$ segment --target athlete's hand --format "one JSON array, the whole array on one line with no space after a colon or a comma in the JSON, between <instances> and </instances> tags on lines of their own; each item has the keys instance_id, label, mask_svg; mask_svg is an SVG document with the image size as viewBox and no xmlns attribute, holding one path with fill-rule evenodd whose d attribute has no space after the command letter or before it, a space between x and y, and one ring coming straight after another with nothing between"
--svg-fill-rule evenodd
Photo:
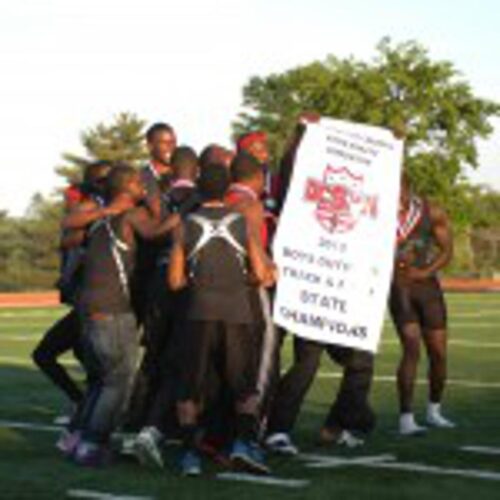
<instances>
[{"instance_id":1,"label":"athlete's hand","mask_svg":"<svg viewBox=\"0 0 500 500\"><path fill-rule=\"evenodd\" d=\"M118 202L113 202L108 206L103 208L103 215L104 217L109 216L114 216L118 215L122 213L126 210L130 208L130 204L126 204Z\"/></svg>"},{"instance_id":2,"label":"athlete's hand","mask_svg":"<svg viewBox=\"0 0 500 500\"><path fill-rule=\"evenodd\" d=\"M183 224L180 223L181 222L181 218L179 216L179 223L174 227L172 231L172 236L174 244L178 244L179 245L183 243L184 239L184 228Z\"/></svg>"},{"instance_id":3,"label":"athlete's hand","mask_svg":"<svg viewBox=\"0 0 500 500\"><path fill-rule=\"evenodd\" d=\"M299 123L300 123L304 125L308 124L317 123L321 120L321 116L319 113L311 111L307 111L300 114L298 119Z\"/></svg>"},{"instance_id":4,"label":"athlete's hand","mask_svg":"<svg viewBox=\"0 0 500 500\"><path fill-rule=\"evenodd\" d=\"M265 288L269 288L273 286L277 281L279 275L277 266L274 265L269 268L267 272L264 280L262 284Z\"/></svg>"},{"instance_id":5,"label":"athlete's hand","mask_svg":"<svg viewBox=\"0 0 500 500\"><path fill-rule=\"evenodd\" d=\"M430 274L427 270L409 266L409 267L404 268L403 272L407 280L411 282L417 281L421 281L429 278Z\"/></svg>"},{"instance_id":6,"label":"athlete's hand","mask_svg":"<svg viewBox=\"0 0 500 500\"><path fill-rule=\"evenodd\" d=\"M181 226L182 219L180 214L176 213L169 215L168 219L169 223L169 226L174 230L179 227Z\"/></svg>"}]
</instances>

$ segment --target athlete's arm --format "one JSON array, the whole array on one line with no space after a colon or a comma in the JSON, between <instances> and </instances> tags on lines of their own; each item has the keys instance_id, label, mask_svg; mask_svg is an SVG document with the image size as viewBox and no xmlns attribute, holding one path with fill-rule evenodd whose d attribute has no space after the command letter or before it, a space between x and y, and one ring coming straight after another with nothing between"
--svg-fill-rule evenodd
<instances>
[{"instance_id":1,"label":"athlete's arm","mask_svg":"<svg viewBox=\"0 0 500 500\"><path fill-rule=\"evenodd\" d=\"M152 217L158 222L161 218L161 196L159 190L147 195L145 199L145 203Z\"/></svg>"},{"instance_id":2,"label":"athlete's arm","mask_svg":"<svg viewBox=\"0 0 500 500\"><path fill-rule=\"evenodd\" d=\"M408 270L409 279L425 279L445 267L450 261L453 255L453 237L452 230L449 218L445 211L441 207L434 205L429 206L433 234L438 251L433 260L429 265L422 269L417 269L411 266Z\"/></svg>"},{"instance_id":3,"label":"athlete's arm","mask_svg":"<svg viewBox=\"0 0 500 500\"><path fill-rule=\"evenodd\" d=\"M261 254L261 258L265 263L268 269L275 268L275 266L265 249L261 237L261 233L262 227L265 223L265 215L263 207L260 202L251 202L243 208L242 212L246 219L248 231L251 236L251 238L257 246L256 250Z\"/></svg>"},{"instance_id":4,"label":"athlete's arm","mask_svg":"<svg viewBox=\"0 0 500 500\"><path fill-rule=\"evenodd\" d=\"M149 240L157 239L167 235L171 231L180 223L180 216L177 214L170 215L160 222L150 215L147 209L141 208L137 208L128 215L127 219L134 231L136 233L144 239Z\"/></svg>"},{"instance_id":5,"label":"athlete's arm","mask_svg":"<svg viewBox=\"0 0 500 500\"><path fill-rule=\"evenodd\" d=\"M173 230L173 245L170 256L168 273L167 277L168 285L172 290L178 290L186 286L187 280L185 268L186 264L186 259L184 247L184 229L182 224L180 224Z\"/></svg>"},{"instance_id":6,"label":"athlete's arm","mask_svg":"<svg viewBox=\"0 0 500 500\"><path fill-rule=\"evenodd\" d=\"M85 231L81 229L75 230L66 230L62 232L60 242L60 248L63 250L68 250L82 245L85 239Z\"/></svg>"},{"instance_id":7,"label":"athlete's arm","mask_svg":"<svg viewBox=\"0 0 500 500\"><path fill-rule=\"evenodd\" d=\"M156 221L160 221L161 217L161 193L160 188L156 179L148 179L143 173L142 178L146 191L146 196L144 200L144 203L151 215Z\"/></svg>"},{"instance_id":8,"label":"athlete's arm","mask_svg":"<svg viewBox=\"0 0 500 500\"><path fill-rule=\"evenodd\" d=\"M90 200L81 203L75 207L72 211L63 218L62 225L62 229L82 229L96 221L102 218L109 216L117 215L130 207L121 204L120 202L113 203L106 207L101 207L94 201Z\"/></svg>"},{"instance_id":9,"label":"athlete's arm","mask_svg":"<svg viewBox=\"0 0 500 500\"><path fill-rule=\"evenodd\" d=\"M319 114L312 112L304 112L299 117L293 133L288 142L280 163L279 169L280 191L277 201L278 201L278 211L280 211L282 207L288 191L293 171L297 151L300 145L306 130L308 123L317 123L321 118Z\"/></svg>"},{"instance_id":10,"label":"athlete's arm","mask_svg":"<svg viewBox=\"0 0 500 500\"><path fill-rule=\"evenodd\" d=\"M260 239L251 228L250 226L247 226L247 248L250 265L250 269L252 274L256 279L258 283L266 287L272 286L275 282L277 277L277 272L276 267L269 257L263 249Z\"/></svg>"}]
</instances>

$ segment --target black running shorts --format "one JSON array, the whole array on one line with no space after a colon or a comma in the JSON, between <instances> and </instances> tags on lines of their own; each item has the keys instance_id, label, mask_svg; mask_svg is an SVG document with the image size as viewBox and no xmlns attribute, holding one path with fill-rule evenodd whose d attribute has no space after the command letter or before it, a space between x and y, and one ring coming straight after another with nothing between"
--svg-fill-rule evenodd
<instances>
[{"instance_id":1,"label":"black running shorts","mask_svg":"<svg viewBox=\"0 0 500 500\"><path fill-rule=\"evenodd\" d=\"M404 285L393 282L391 289L389 303L389 307L393 322L398 331L402 330L404 326L410 323L417 323L425 331L442 330L447 328L447 315L446 306L443 293L438 280L435 276L425 280L419 281Z\"/></svg>"},{"instance_id":2,"label":"black running shorts","mask_svg":"<svg viewBox=\"0 0 500 500\"><path fill-rule=\"evenodd\" d=\"M179 338L180 346L179 385L178 400L183 401L189 400L202 401L208 392L206 385L211 379L209 375L213 369L219 377L221 382L228 387L236 401L241 401L256 393L259 358L259 339L256 333L254 325L242 324L238 325L221 322L187 321Z\"/></svg>"}]
</instances>

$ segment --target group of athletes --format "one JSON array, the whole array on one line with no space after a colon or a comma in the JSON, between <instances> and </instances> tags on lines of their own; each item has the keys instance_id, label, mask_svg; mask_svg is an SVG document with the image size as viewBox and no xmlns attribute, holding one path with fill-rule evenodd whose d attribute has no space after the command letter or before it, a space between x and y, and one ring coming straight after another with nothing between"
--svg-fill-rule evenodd
<instances>
[{"instance_id":1,"label":"group of athletes","mask_svg":"<svg viewBox=\"0 0 500 500\"><path fill-rule=\"evenodd\" d=\"M271 313L274 286L279 278L270 247L292 174L295 154L309 122L319 119L309 112L300 116L275 175L270 174L267 136L258 130L239 137L234 152L212 143L198 155L191 147L177 145L175 129L162 122L148 128L145 139L151 160L140 170L128 165L98 161L86 166L83 182L65 189L65 210L61 234L61 276L58 284L62 300L70 310L47 331L33 353L33 361L63 391L73 406L56 448L79 465L102 466L112 459L111 437L120 431L122 452L132 453L142 463L164 464L163 448L173 441L180 442L179 468L184 475L199 475L204 455L235 469L260 474L269 473L264 452L293 456L299 452L291 436L303 402L318 369L323 351L343 369L340 385L318 437L324 445L359 446L375 426L375 416L369 402L374 366L374 355L365 351L293 337L293 361L287 372L280 372L280 352L286 333L272 324ZM401 342L402 356L397 373L400 413L399 430L402 435L415 435L427 430L416 422L412 408L413 394L422 339L429 359L429 400L425 421L431 426L454 427L440 412L446 377L446 307L436 274L452 258L452 231L444 211L413 192L406 177L402 178L396 256L389 308ZM83 384L74 380L59 361L60 355L72 351L87 375Z\"/></svg>"}]
</instances>

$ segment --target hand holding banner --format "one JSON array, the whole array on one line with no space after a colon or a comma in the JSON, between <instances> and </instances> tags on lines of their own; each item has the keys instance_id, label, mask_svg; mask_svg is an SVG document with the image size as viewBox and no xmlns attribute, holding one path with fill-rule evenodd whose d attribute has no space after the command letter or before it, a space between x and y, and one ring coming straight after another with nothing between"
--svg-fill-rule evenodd
<instances>
[{"instance_id":1,"label":"hand holding banner","mask_svg":"<svg viewBox=\"0 0 500 500\"><path fill-rule=\"evenodd\" d=\"M379 342L392 270L396 230L400 172L402 157L402 141L397 140L389 130L330 119L322 119L316 124L309 124L298 151L291 183L274 243L274 256L280 271L273 317L277 324L302 337L322 342L347 346L375 352Z\"/></svg>"}]
</instances>

